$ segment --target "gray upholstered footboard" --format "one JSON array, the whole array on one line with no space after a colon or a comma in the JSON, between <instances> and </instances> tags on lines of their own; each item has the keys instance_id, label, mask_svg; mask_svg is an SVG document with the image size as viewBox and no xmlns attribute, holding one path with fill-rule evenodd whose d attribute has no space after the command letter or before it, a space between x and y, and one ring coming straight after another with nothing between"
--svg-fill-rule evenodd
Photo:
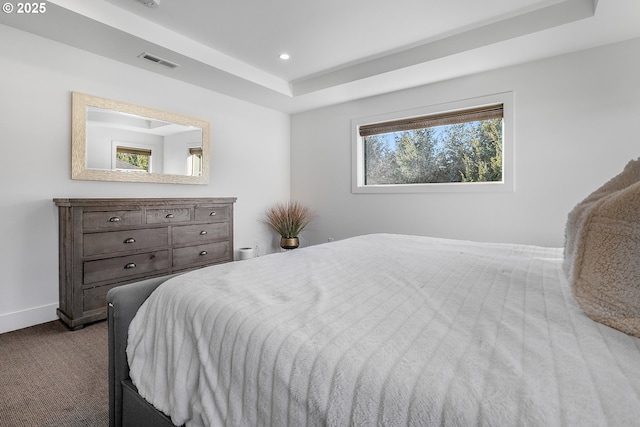
<instances>
[{"instance_id":1,"label":"gray upholstered footboard","mask_svg":"<svg viewBox=\"0 0 640 427\"><path fill-rule=\"evenodd\" d=\"M157 287L171 276L164 276L114 288L107 293L108 315L109 409L109 423L111 427L152 425L159 426L166 422L168 426L172 424L169 419L155 409L140 397L129 379L129 368L126 355L126 349L129 324L142 304Z\"/></svg>"}]
</instances>

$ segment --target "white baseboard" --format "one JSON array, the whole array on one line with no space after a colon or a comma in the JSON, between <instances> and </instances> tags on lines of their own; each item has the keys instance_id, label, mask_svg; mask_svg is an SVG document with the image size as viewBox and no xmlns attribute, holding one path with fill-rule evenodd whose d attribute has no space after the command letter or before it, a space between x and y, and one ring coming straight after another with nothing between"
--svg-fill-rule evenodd
<instances>
[{"instance_id":1,"label":"white baseboard","mask_svg":"<svg viewBox=\"0 0 640 427\"><path fill-rule=\"evenodd\" d=\"M56 309L58 308L58 303L36 307L24 310L0 315L0 333L4 333L47 322L52 321L57 319Z\"/></svg>"}]
</instances>

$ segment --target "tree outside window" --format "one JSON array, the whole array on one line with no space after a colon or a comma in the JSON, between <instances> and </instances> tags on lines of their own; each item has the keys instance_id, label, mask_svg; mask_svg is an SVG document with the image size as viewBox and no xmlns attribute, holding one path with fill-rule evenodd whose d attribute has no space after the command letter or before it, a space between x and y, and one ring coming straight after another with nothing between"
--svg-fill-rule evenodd
<instances>
[{"instance_id":1,"label":"tree outside window","mask_svg":"<svg viewBox=\"0 0 640 427\"><path fill-rule=\"evenodd\" d=\"M152 151L150 150L118 146L116 149L116 168L120 170L135 172L150 172L150 162Z\"/></svg>"},{"instance_id":2,"label":"tree outside window","mask_svg":"<svg viewBox=\"0 0 640 427\"><path fill-rule=\"evenodd\" d=\"M455 112L375 124L361 127L364 146L364 185L421 184L454 183L503 182L503 134L502 105Z\"/></svg>"}]
</instances>

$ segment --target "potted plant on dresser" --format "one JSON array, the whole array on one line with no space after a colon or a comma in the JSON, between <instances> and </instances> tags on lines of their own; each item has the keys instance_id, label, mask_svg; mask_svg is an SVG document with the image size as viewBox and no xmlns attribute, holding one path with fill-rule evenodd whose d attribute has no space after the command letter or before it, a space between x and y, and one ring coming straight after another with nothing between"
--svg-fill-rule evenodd
<instances>
[{"instance_id":1,"label":"potted plant on dresser","mask_svg":"<svg viewBox=\"0 0 640 427\"><path fill-rule=\"evenodd\" d=\"M299 245L299 235L314 217L313 211L308 207L296 201L285 203L279 203L266 210L264 222L268 225L281 236L280 245L283 249L296 249Z\"/></svg>"}]
</instances>

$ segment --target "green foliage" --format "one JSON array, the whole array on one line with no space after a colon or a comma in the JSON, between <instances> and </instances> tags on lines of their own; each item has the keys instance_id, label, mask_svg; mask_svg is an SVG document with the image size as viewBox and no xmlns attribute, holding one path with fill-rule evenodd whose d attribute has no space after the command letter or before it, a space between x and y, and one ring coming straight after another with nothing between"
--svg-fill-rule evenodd
<instances>
[{"instance_id":1,"label":"green foliage","mask_svg":"<svg viewBox=\"0 0 640 427\"><path fill-rule=\"evenodd\" d=\"M148 172L149 170L149 156L138 154L127 153L117 152L116 154L116 158L130 165L132 165L131 169L136 169L136 167L144 170Z\"/></svg>"},{"instance_id":2,"label":"green foliage","mask_svg":"<svg viewBox=\"0 0 640 427\"><path fill-rule=\"evenodd\" d=\"M374 135L366 138L364 154L367 171L366 176L368 184L373 184L393 181L395 173L395 166L392 161L393 156L393 152L389 149L380 135Z\"/></svg>"},{"instance_id":3,"label":"green foliage","mask_svg":"<svg viewBox=\"0 0 640 427\"><path fill-rule=\"evenodd\" d=\"M464 158L465 171L462 177L462 182L483 182L498 181L502 180L502 151L501 124L496 120L488 120L479 123L478 129L475 130L474 137L470 142L470 150Z\"/></svg>"},{"instance_id":4,"label":"green foliage","mask_svg":"<svg viewBox=\"0 0 640 427\"><path fill-rule=\"evenodd\" d=\"M502 120L485 120L444 126L439 128L429 128L400 132L393 135L393 144L388 143L388 135L373 135L365 138L366 185L429 183L482 182L502 181Z\"/></svg>"}]
</instances>

